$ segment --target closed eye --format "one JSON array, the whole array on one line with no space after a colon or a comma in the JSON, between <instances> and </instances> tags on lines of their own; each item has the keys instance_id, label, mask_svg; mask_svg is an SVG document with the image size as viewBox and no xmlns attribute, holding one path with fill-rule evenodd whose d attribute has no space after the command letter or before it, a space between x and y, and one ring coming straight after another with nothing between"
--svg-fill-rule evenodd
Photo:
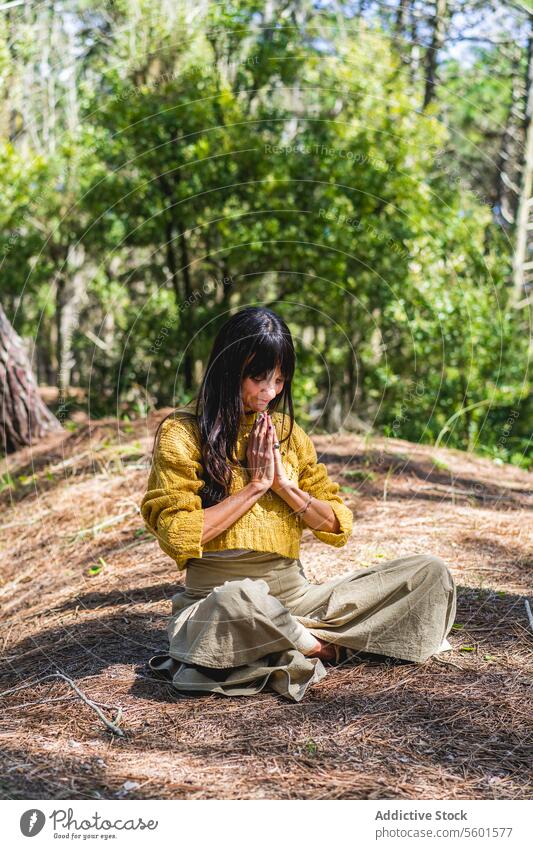
<instances>
[{"instance_id":1,"label":"closed eye","mask_svg":"<svg viewBox=\"0 0 533 849\"><path fill-rule=\"evenodd\" d=\"M262 382L267 378L264 377L252 377L251 379L255 382L257 383ZM280 384L284 383L284 378L278 378L277 380L276 378L276 383Z\"/></svg>"}]
</instances>

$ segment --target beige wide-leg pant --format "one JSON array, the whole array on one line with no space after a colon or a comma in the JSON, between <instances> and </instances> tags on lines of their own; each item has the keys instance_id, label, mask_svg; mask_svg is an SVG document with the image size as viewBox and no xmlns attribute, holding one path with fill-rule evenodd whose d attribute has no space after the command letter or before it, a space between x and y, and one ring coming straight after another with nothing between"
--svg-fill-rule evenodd
<instances>
[{"instance_id":1,"label":"beige wide-leg pant","mask_svg":"<svg viewBox=\"0 0 533 849\"><path fill-rule=\"evenodd\" d=\"M307 581L301 562L269 553L249 552L220 559L206 555L188 560L186 572L186 588L172 598L172 617L168 625L169 651L149 659L149 667L169 680L179 692L214 692L230 696L255 694L268 685L275 691L291 700L300 701L311 684L322 679L328 672L320 659L306 656L316 637L345 648L347 657L361 651L422 663L433 655L451 648L446 638L454 622L456 611L456 585L446 563L434 554L408 555L340 576L318 585Z\"/></svg>"}]
</instances>

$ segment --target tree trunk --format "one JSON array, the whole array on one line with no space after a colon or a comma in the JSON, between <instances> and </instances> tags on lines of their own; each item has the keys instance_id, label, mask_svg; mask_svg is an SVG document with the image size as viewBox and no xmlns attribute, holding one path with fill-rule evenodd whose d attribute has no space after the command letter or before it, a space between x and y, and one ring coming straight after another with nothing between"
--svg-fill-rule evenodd
<instances>
[{"instance_id":1,"label":"tree trunk","mask_svg":"<svg viewBox=\"0 0 533 849\"><path fill-rule=\"evenodd\" d=\"M0 448L7 454L31 444L48 433L62 430L61 424L52 414L40 398L36 382L21 339L8 320L2 307L0 305L0 397L1 407Z\"/></svg>"},{"instance_id":2,"label":"tree trunk","mask_svg":"<svg viewBox=\"0 0 533 849\"><path fill-rule=\"evenodd\" d=\"M408 27L408 37L410 42L409 49L409 60L408 71L409 81L411 85L415 85L421 62L421 53L418 20L411 5L410 12L410 17Z\"/></svg>"},{"instance_id":3,"label":"tree trunk","mask_svg":"<svg viewBox=\"0 0 533 849\"><path fill-rule=\"evenodd\" d=\"M404 64L411 66L411 45L407 36L407 24L408 16L412 6L412 0L399 0L396 10L395 19L393 27L392 42L395 49Z\"/></svg>"},{"instance_id":4,"label":"tree trunk","mask_svg":"<svg viewBox=\"0 0 533 849\"><path fill-rule=\"evenodd\" d=\"M432 33L431 44L426 53L425 68L425 73L426 81L423 106L423 110L431 103L434 97L436 85L436 77L438 54L444 43L446 18L447 14L447 4L448 0L435 0L435 7L434 14L431 21Z\"/></svg>"},{"instance_id":5,"label":"tree trunk","mask_svg":"<svg viewBox=\"0 0 533 849\"><path fill-rule=\"evenodd\" d=\"M58 367L57 382L61 395L70 384L72 369L75 363L72 344L72 336L78 325L79 310L85 298L85 291L86 283L84 270L85 250L81 244L57 251L58 260L61 264L56 277L56 354ZM63 254L65 258L62 262L59 258Z\"/></svg>"},{"instance_id":6,"label":"tree trunk","mask_svg":"<svg viewBox=\"0 0 533 849\"><path fill-rule=\"evenodd\" d=\"M529 260L528 234L533 230L533 200L531 196L533 181L533 16L531 16L527 53L526 87L525 98L526 103L524 123L524 150L521 166L521 179L513 260L513 286L511 298L511 304L516 307L521 307L523 298L531 284L530 272L533 268L533 261Z\"/></svg>"},{"instance_id":7,"label":"tree trunk","mask_svg":"<svg viewBox=\"0 0 533 849\"><path fill-rule=\"evenodd\" d=\"M349 342L346 351L345 370L344 393L344 404L343 417L352 412L353 412L355 402L357 375L356 364L356 352L352 342L354 331L354 319L353 298L349 293L346 304L346 311L345 326Z\"/></svg>"},{"instance_id":8,"label":"tree trunk","mask_svg":"<svg viewBox=\"0 0 533 849\"><path fill-rule=\"evenodd\" d=\"M185 300L189 302L192 292L192 284L190 272L190 264L187 239L185 233L185 225L183 221L178 222L182 266L181 270L184 287ZM186 391L192 390L193 384L193 355L190 344L188 343L183 355L184 383Z\"/></svg>"},{"instance_id":9,"label":"tree trunk","mask_svg":"<svg viewBox=\"0 0 533 849\"><path fill-rule=\"evenodd\" d=\"M507 230L514 224L516 216L519 191L518 185L521 155L521 149L524 142L522 134L524 111L527 105L524 101L524 83L521 78L520 69L522 53L522 47L514 43L511 47L512 72L511 83L511 102L503 135L501 141L497 164L495 202L496 214L500 224Z\"/></svg>"}]
</instances>

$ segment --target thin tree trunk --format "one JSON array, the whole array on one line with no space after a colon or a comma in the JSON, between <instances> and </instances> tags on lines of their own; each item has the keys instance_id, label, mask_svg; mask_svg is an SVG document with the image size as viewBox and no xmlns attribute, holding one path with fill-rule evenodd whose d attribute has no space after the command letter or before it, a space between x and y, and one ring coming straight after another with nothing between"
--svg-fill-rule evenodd
<instances>
[{"instance_id":1,"label":"thin tree trunk","mask_svg":"<svg viewBox=\"0 0 533 849\"><path fill-rule=\"evenodd\" d=\"M408 17L408 13L412 5L412 0L399 0L395 17L392 40L394 47L404 63L410 65L411 61L411 46L407 37L406 39L406 26Z\"/></svg>"},{"instance_id":2,"label":"thin tree trunk","mask_svg":"<svg viewBox=\"0 0 533 849\"><path fill-rule=\"evenodd\" d=\"M519 74L523 47L515 43L511 48L512 55L511 102L504 132L502 136L498 158L496 177L495 205L500 223L507 228L515 222L519 192L519 187L516 181L520 166L521 152L520 148L523 143L521 136L525 109L527 105L524 101L524 83Z\"/></svg>"},{"instance_id":3,"label":"thin tree trunk","mask_svg":"<svg viewBox=\"0 0 533 849\"><path fill-rule=\"evenodd\" d=\"M65 385L63 370L63 357L64 347L63 324L63 311L65 300L65 295L66 281L62 271L58 276L56 282L56 307L55 311L56 333L56 348L57 370L57 383L59 390L59 394L62 395Z\"/></svg>"},{"instance_id":4,"label":"thin tree trunk","mask_svg":"<svg viewBox=\"0 0 533 849\"><path fill-rule=\"evenodd\" d=\"M410 20L409 24L410 40L409 80L412 86L413 85L421 62L421 53L419 41L417 16L414 13L413 7L411 5L410 12Z\"/></svg>"},{"instance_id":5,"label":"thin tree trunk","mask_svg":"<svg viewBox=\"0 0 533 849\"><path fill-rule=\"evenodd\" d=\"M426 80L423 105L423 110L431 103L434 98L437 79L437 70L438 54L444 43L448 0L435 0L435 11L431 21L432 33L431 44L426 53L425 68L425 74Z\"/></svg>"},{"instance_id":6,"label":"thin tree trunk","mask_svg":"<svg viewBox=\"0 0 533 849\"><path fill-rule=\"evenodd\" d=\"M187 239L185 233L185 227L184 222L180 221L178 225L180 233L181 263L182 267L181 269L184 285L185 300L188 301L192 293L192 289L190 273L190 264ZM190 345L187 345L183 358L184 378L184 382L186 390L191 390L194 384L193 374L194 370L193 357L193 353Z\"/></svg>"},{"instance_id":7,"label":"thin tree trunk","mask_svg":"<svg viewBox=\"0 0 533 849\"><path fill-rule=\"evenodd\" d=\"M513 258L513 288L511 298L511 302L516 308L525 294L526 281L529 276L530 265L533 269L533 263L527 261L528 257L528 234L533 228L532 202L533 162L533 19L530 15L530 34L528 40L528 51L526 89L526 103L524 123L524 136L525 142L521 173L521 181L517 215L517 222L514 253Z\"/></svg>"},{"instance_id":8,"label":"thin tree trunk","mask_svg":"<svg viewBox=\"0 0 533 849\"><path fill-rule=\"evenodd\" d=\"M57 280L56 303L56 320L58 372L57 381L61 394L70 384L72 371L75 361L73 353L72 340L73 333L78 324L79 311L85 297L86 272L84 272L85 250L81 244L67 248L64 267L60 269Z\"/></svg>"},{"instance_id":9,"label":"thin tree trunk","mask_svg":"<svg viewBox=\"0 0 533 849\"><path fill-rule=\"evenodd\" d=\"M182 294L180 290L176 256L175 257L174 234L174 227L172 222L169 218L166 223L166 238L167 242L166 246L167 264L169 268L176 303L176 307L178 310L182 299Z\"/></svg>"},{"instance_id":10,"label":"thin tree trunk","mask_svg":"<svg viewBox=\"0 0 533 849\"><path fill-rule=\"evenodd\" d=\"M346 308L346 322L345 327L348 339L351 343L347 346L345 368L344 405L343 414L343 418L347 415L348 411L352 412L354 406L356 386L356 363L355 359L356 355L352 342L353 326L353 298L348 294Z\"/></svg>"}]
</instances>

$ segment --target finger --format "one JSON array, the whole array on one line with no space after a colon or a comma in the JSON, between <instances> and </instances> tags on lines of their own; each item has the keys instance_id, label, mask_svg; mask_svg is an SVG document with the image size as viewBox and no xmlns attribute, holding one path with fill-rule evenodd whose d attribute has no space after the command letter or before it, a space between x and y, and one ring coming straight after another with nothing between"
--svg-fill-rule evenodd
<instances>
[{"instance_id":1,"label":"finger","mask_svg":"<svg viewBox=\"0 0 533 849\"><path fill-rule=\"evenodd\" d=\"M263 439L265 438L268 432L268 423L265 415L261 423L261 428L260 432Z\"/></svg>"},{"instance_id":2,"label":"finger","mask_svg":"<svg viewBox=\"0 0 533 849\"><path fill-rule=\"evenodd\" d=\"M250 432L250 436L256 441L260 442L261 434L261 430L262 420L258 417L254 423L252 430Z\"/></svg>"}]
</instances>

